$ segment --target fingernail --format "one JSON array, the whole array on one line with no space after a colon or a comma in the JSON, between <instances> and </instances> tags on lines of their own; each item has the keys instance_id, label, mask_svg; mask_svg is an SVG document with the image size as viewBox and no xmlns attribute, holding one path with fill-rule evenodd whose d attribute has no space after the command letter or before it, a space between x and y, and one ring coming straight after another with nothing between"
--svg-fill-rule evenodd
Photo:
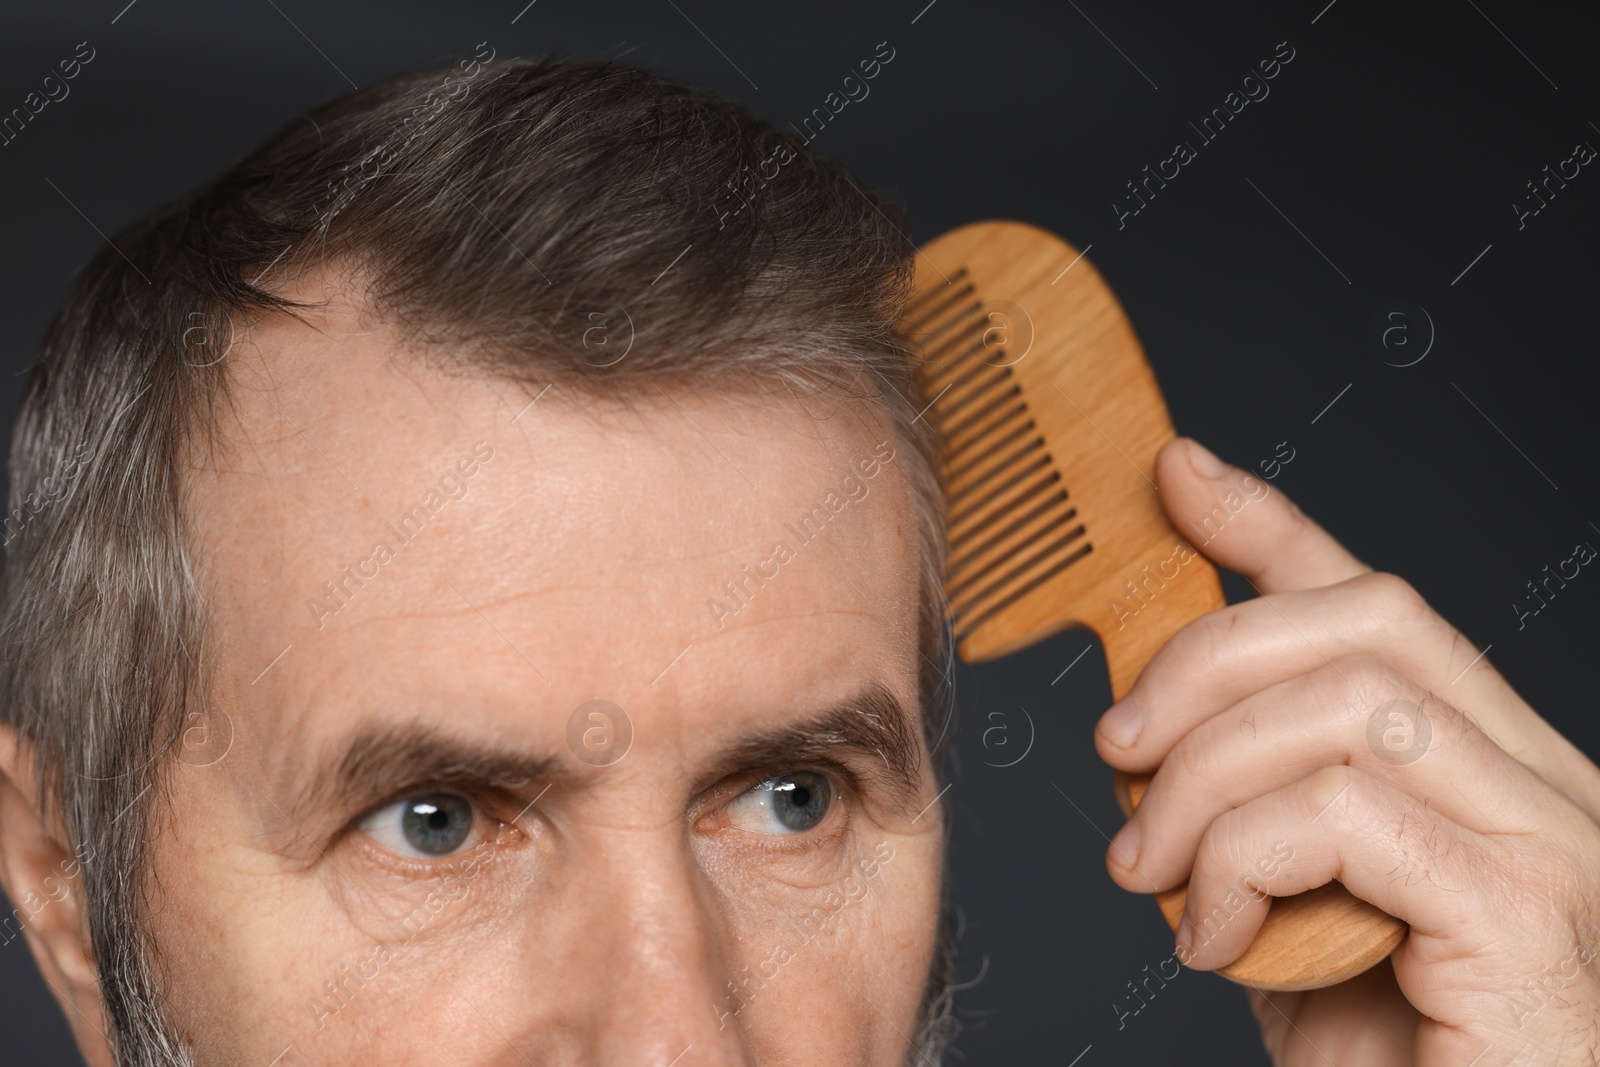
<instances>
[{"instance_id":1,"label":"fingernail","mask_svg":"<svg viewBox=\"0 0 1600 1067\"><path fill-rule=\"evenodd\" d=\"M1180 958L1180 962L1193 955L1192 948L1193 930L1186 913L1180 921L1176 934L1176 953Z\"/></svg>"},{"instance_id":2,"label":"fingernail","mask_svg":"<svg viewBox=\"0 0 1600 1067\"><path fill-rule=\"evenodd\" d=\"M1191 466L1204 477L1217 478L1227 473L1228 466L1210 451L1191 438L1188 442L1188 453Z\"/></svg>"},{"instance_id":3,"label":"fingernail","mask_svg":"<svg viewBox=\"0 0 1600 1067\"><path fill-rule=\"evenodd\" d=\"M1127 698L1116 703L1103 715L1099 725L1106 738L1119 747L1128 748L1137 739L1142 727L1141 717L1137 708Z\"/></svg>"},{"instance_id":4,"label":"fingernail","mask_svg":"<svg viewBox=\"0 0 1600 1067\"><path fill-rule=\"evenodd\" d=\"M1140 841L1140 831L1138 823L1130 820L1113 837L1110 844L1115 855L1124 867L1133 868L1136 863Z\"/></svg>"}]
</instances>

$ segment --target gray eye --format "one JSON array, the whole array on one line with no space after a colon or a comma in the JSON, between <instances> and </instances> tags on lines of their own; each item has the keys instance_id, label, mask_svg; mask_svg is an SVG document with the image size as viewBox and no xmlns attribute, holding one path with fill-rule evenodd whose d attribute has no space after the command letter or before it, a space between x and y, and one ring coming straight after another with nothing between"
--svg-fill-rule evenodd
<instances>
[{"instance_id":1,"label":"gray eye","mask_svg":"<svg viewBox=\"0 0 1600 1067\"><path fill-rule=\"evenodd\" d=\"M446 794L433 794L405 801L402 829L407 842L420 851L433 855L442 855L456 850L468 837L472 824L472 810L470 804L462 798Z\"/></svg>"},{"instance_id":2,"label":"gray eye","mask_svg":"<svg viewBox=\"0 0 1600 1067\"><path fill-rule=\"evenodd\" d=\"M471 802L454 794L435 793L416 796L387 805L373 812L362 821L360 828L379 843L401 854L424 858L448 855L461 849L473 835L474 813Z\"/></svg>"},{"instance_id":3,"label":"gray eye","mask_svg":"<svg viewBox=\"0 0 1600 1067\"><path fill-rule=\"evenodd\" d=\"M834 789L828 778L816 772L801 771L791 773L762 782L735 800L729 807L730 820L736 825L749 831L778 834L798 834L814 829L825 820L834 803Z\"/></svg>"}]
</instances>

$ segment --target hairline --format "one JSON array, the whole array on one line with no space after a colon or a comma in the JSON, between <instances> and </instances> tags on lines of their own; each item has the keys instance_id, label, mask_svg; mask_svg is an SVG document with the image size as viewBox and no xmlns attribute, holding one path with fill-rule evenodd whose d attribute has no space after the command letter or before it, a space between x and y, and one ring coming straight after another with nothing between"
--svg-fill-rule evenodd
<instances>
[{"instance_id":1,"label":"hairline","mask_svg":"<svg viewBox=\"0 0 1600 1067\"><path fill-rule=\"evenodd\" d=\"M193 204L209 204L204 190L199 202L186 197L173 212L151 214L104 246L64 303L45 341L50 373L42 375L39 364L14 432L12 504L41 481L74 442L86 439L102 447L88 460L89 473L71 485L98 514L74 523L61 520L62 504L31 529L19 553L7 553L7 586L22 578L20 591L6 593L8 620L40 616L39 602L52 594L42 562L61 563L62 550L39 547L58 526L76 535L69 550L80 566L92 554L115 563L94 580L75 573L72 591L57 598L72 610L48 615L54 625L105 639L94 681L71 681L58 659L31 674L16 653L45 640L29 633L7 635L17 664L8 666L12 700L0 714L34 751L41 806L61 816L68 839L102 845L128 869L87 862L84 883L93 942L99 954L119 1064L182 1063L181 1050L125 1047L121 1040L154 1015L159 991L144 950L148 896L126 891L120 879L149 876L150 845L159 831L158 809L173 800L167 788L188 711L203 706L211 661L206 652L210 633L182 503L184 450L217 429L217 404L225 402L227 373L189 360L212 357L231 331L231 312L285 310L273 295L242 281L273 255L274 245L250 269L223 281L217 270L242 265L240 242L231 243L205 276L169 273L157 297L142 302L137 259L158 279L166 264L155 255L179 254L179 269L198 269L183 258L195 237ZM929 551L942 552L941 513L933 513L924 453L908 396L882 396L898 439L915 453L919 548L925 570L934 567ZM942 578L923 576L917 649L926 666L945 680L950 650L942 625ZM68 375L86 376L92 386L132 400L90 431L66 425L63 414L83 415L83 386ZM64 741L49 728L49 718L66 716L58 696L70 682L88 699L90 732ZM404 92L437 80L438 71L418 71L361 91L369 114L387 107L381 93ZM128 494L125 516L136 531L116 536L88 527L118 497ZM502 68L492 84L559 78L543 62L517 61L524 69ZM288 259L315 262L362 247L358 242L318 247L324 229ZM370 226L360 184L328 217L349 211ZM430 113L401 148L428 141L443 118ZM865 225L848 231L876 253L887 246L888 233L869 233ZM645 85L665 100L681 103L680 89L658 79ZM110 836L103 828L125 816L144 828ZM190 350L189 333L214 330L213 347ZM924 700L924 732L932 737L937 700ZM885 224L897 210L867 197ZM830 342L838 332L818 326L812 345ZM949 711L932 745L937 751L948 738ZM878 361L868 376L891 385L899 377L884 374ZM127 786L103 787L70 778L115 782L127 775ZM807 153L790 174L820 167ZM282 131L261 144L279 150L285 141ZM121 699L127 692L148 698L136 707ZM130 593L129 603L116 604L107 591ZM181 309L181 339L170 333ZM138 654L160 649L153 663ZM122 801L142 783L131 805ZM431 329L426 313L416 320Z\"/></svg>"}]
</instances>

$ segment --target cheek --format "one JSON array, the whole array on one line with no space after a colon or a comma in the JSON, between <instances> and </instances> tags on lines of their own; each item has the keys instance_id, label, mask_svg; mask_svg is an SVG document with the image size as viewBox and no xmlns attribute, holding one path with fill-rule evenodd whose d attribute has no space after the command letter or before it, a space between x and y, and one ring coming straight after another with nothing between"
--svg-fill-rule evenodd
<instances>
[{"instance_id":1,"label":"cheek","mask_svg":"<svg viewBox=\"0 0 1600 1067\"><path fill-rule=\"evenodd\" d=\"M291 1046L301 1062L337 1065L365 1064L379 1050L387 1067L403 1067L428 1050L453 1049L467 1064L484 1037L481 1020L461 1010L448 980L488 1011L515 1015L516 1004L495 1004L506 991L503 983L481 984L482 976L494 977L507 945L505 916L485 917L475 883L465 897L437 885L418 885L361 911L348 886L336 887L321 872L291 875L252 870L248 863L214 865L193 862L186 867L184 901L166 912L157 935L172 967L166 984L173 1019L182 1021L201 1063L270 1063Z\"/></svg>"},{"instance_id":2,"label":"cheek","mask_svg":"<svg viewBox=\"0 0 1600 1067\"><path fill-rule=\"evenodd\" d=\"M895 847L892 859L878 861L878 875L867 880L868 891L862 902L863 911L873 919L871 951L863 954L863 965L873 970L864 979L875 983L875 988L894 994L898 1008L897 1025L908 1034L921 1000L943 917L940 913L943 851L937 834L927 833L911 836L886 838Z\"/></svg>"},{"instance_id":3,"label":"cheek","mask_svg":"<svg viewBox=\"0 0 1600 1067\"><path fill-rule=\"evenodd\" d=\"M194 854L182 867L178 878L162 880L172 888L160 895L161 905L151 922L152 933L169 967L162 987L169 1003L169 1018L188 1034L201 1063L268 1062L290 1042L298 1017L325 970L334 963L349 929L338 922L320 889L268 871L222 849Z\"/></svg>"},{"instance_id":4,"label":"cheek","mask_svg":"<svg viewBox=\"0 0 1600 1067\"><path fill-rule=\"evenodd\" d=\"M441 982L466 960L477 966L494 959L493 917L482 906L500 873L491 863L465 883L443 879L399 885L363 870L357 858L336 845L324 861L306 869L253 847L255 822L228 802L228 790L211 791L221 780L201 777L232 765L232 760L212 768L184 768L174 777L173 808L179 817L155 839L152 869L155 896L149 928L168 966L161 984L169 1021L187 1036L199 1063L270 1064L291 1046L299 1062L339 1065L364 1064L378 1045L386 1052L385 1067L403 1067L413 1053L442 1047L471 1048L479 1029L447 1007L450 988Z\"/></svg>"},{"instance_id":5,"label":"cheek","mask_svg":"<svg viewBox=\"0 0 1600 1067\"><path fill-rule=\"evenodd\" d=\"M863 835L834 879L783 892L769 891L760 905L739 907L730 943L735 954L731 985L724 986L722 1010L736 1013L760 1062L788 1062L796 1048L826 1055L833 1063L900 1064L905 1054L905 1034L912 1034L932 960L938 927L942 853L936 836L873 832ZM894 847L892 858L886 860L873 850L884 843ZM860 993L871 990L870 1004Z\"/></svg>"},{"instance_id":6,"label":"cheek","mask_svg":"<svg viewBox=\"0 0 1600 1067\"><path fill-rule=\"evenodd\" d=\"M603 847L552 858L533 882L528 866L494 861L468 883L466 894L422 882L403 893L378 893L326 869L286 873L239 846L189 847L168 836L158 863L169 892L153 926L168 961L170 1009L204 1063L270 1063L291 1045L301 1063L418 1067L442 1047L460 1064L499 1063L506 1049L464 1000L517 1036L520 1048L554 1051L577 1020L614 1025L603 1006L633 1000L612 960L647 947L650 929L627 920L631 905L613 897L618 870L633 869L644 845L612 851L631 858L617 870L595 865ZM657 947L685 966L708 966L705 995L674 1009L732 1013L759 1062L792 1062L797 1049L822 1062L892 1065L903 1061L904 1034L912 1032L938 930L941 851L937 832L896 833L868 823L859 835L821 862L780 865L722 854L694 865L712 885L704 923L692 922L690 898L670 901L671 929L694 929L693 943L661 934ZM414 935L387 956L375 951L374 937L384 928ZM335 850L333 861L352 875L354 859ZM641 896L632 912L652 906ZM871 990L870 1005L856 991Z\"/></svg>"}]
</instances>

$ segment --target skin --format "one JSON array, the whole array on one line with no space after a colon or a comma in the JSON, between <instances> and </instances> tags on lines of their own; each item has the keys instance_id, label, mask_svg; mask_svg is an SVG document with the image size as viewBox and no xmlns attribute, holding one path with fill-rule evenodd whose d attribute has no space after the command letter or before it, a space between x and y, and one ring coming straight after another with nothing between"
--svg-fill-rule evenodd
<instances>
[{"instance_id":1,"label":"skin","mask_svg":"<svg viewBox=\"0 0 1600 1067\"><path fill-rule=\"evenodd\" d=\"M1096 728L1101 757L1123 772L1158 771L1138 810L1113 840L1106 859L1113 880L1133 892L1156 892L1190 881L1177 957L1192 968L1215 969L1238 959L1261 925L1272 896L1293 895L1337 878L1352 892L1411 925L1392 957L1352 980L1317 991L1248 994L1274 1062L1285 1067L1329 1063L1400 1067L1591 1064L1600 1048L1600 770L1528 706L1468 641L1400 578L1371 571L1276 490L1239 511L1202 549L1211 559L1246 576L1264 596L1203 616L1173 636ZM1194 443L1180 440L1162 450L1155 470L1164 506L1174 519L1205 514L1228 493L1256 483ZM1368 743L1368 717L1394 699L1420 707L1430 734L1383 714L1376 746ZM1204 923L1220 904L1226 921Z\"/></svg>"},{"instance_id":2,"label":"skin","mask_svg":"<svg viewBox=\"0 0 1600 1067\"><path fill-rule=\"evenodd\" d=\"M441 375L405 358L360 316L329 316L316 332L274 319L242 347L227 449L195 469L192 513L218 615L213 730L175 770L171 814L156 845L156 933L170 964L170 1008L206 1063L296 1063L465 1063L899 1063L934 943L941 832L926 773L900 798L866 760L840 825L787 852L735 820L739 790L766 773L712 757L744 732L791 723L874 680L913 706L915 589L910 493L890 470L721 627L705 602L885 434L869 408L822 422L774 400L682 394L627 412L598 410L479 378ZM1181 438L1160 453L1155 471L1162 502L1178 527L1242 486L1252 501L1199 549L1265 594L1194 621L1164 646L1095 730L1097 750L1119 771L1157 771L1145 800L1106 854L1113 880L1136 893L1190 883L1186 964L1208 970L1237 959L1263 920L1266 896L1294 894L1335 879L1410 925L1392 958L1335 988L1249 996L1275 1064L1588 1064L1600 1044L1596 903L1600 898L1600 770L1538 716L1474 648L1398 577L1374 573L1277 492L1251 492L1240 472ZM558 756L570 775L515 785L474 866L455 862L456 882L388 861L350 803L292 809L293 785L360 722L417 722ZM304 602L479 439L496 448L457 499L321 627ZM26 927L30 943L93 1064L107 1064L78 902L69 883ZM69 852L32 807L26 760L0 736L0 877L15 900L43 885ZM736 1014L722 984L771 958L771 946L880 844L893 849L851 901ZM370 954L386 925L450 883L459 889L397 957L331 1013L321 984ZM569 711L600 694L627 709L637 736L622 761L595 769L563 749ZM1367 740L1370 714L1393 699L1417 704L1432 730L1414 758L1386 759ZM1253 889L1217 930L1200 922L1238 886L1244 870ZM210 749L224 722L232 739L219 760Z\"/></svg>"},{"instance_id":3,"label":"skin","mask_svg":"<svg viewBox=\"0 0 1600 1067\"><path fill-rule=\"evenodd\" d=\"M931 963L938 917L943 825L917 723L917 567L913 496L887 419L870 406L843 407L819 421L793 398L646 389L634 406L604 405L559 383L544 395L485 375L424 364L350 304L334 303L308 327L282 316L263 321L236 346L219 447L196 455L187 506L213 616L209 715L171 774L171 800L152 858L153 932L167 962L168 1011L203 1064L433 1065L902 1063ZM444 859L403 857L404 835L362 828L363 815L431 785L381 773L381 796L335 792L303 804L296 791L361 728L429 729L440 743L493 744L548 761L548 772L447 785L477 803L473 844ZM888 755L839 746L828 763L752 763L734 749L744 737L794 726L873 684L898 698L910 735L910 780L896 778ZM480 442L492 449L451 499L334 613L308 608L309 601L384 532ZM808 768L833 776L837 800L817 826L789 834L749 793L764 780ZM617 704L633 726L633 743L615 763L591 765L567 741L572 711L597 697ZM29 930L57 987L94 1016L92 972L64 921ZM785 530L886 442L891 455L817 538L803 545ZM707 605L743 567L770 555L775 541L789 541L796 555L736 613L719 617ZM110 1063L96 1025L77 1029L92 1062ZM7 890L41 867L13 860Z\"/></svg>"}]
</instances>

